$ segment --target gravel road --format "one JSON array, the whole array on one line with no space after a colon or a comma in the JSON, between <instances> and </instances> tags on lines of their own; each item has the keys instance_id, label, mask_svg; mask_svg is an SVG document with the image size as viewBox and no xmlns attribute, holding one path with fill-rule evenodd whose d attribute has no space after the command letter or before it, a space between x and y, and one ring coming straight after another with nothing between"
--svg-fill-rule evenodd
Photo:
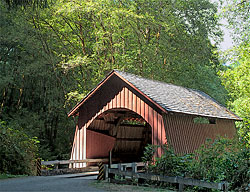
<instances>
[{"instance_id":1,"label":"gravel road","mask_svg":"<svg viewBox=\"0 0 250 192\"><path fill-rule=\"evenodd\" d=\"M103 190L95 188L93 184L96 180L96 176L85 176L81 174L76 174L72 175L68 175L50 176L42 176L24 177L20 178L4 179L0 180L0 191L16 191L20 192L21 191L32 191L36 192L37 191L80 191L84 192L85 191L104 192Z\"/></svg>"}]
</instances>

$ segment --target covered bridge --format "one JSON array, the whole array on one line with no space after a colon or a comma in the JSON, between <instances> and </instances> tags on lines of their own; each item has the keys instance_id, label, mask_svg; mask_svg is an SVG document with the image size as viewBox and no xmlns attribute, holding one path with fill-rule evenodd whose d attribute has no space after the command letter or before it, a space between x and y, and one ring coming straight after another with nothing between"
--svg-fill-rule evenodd
<instances>
[{"instance_id":1,"label":"covered bridge","mask_svg":"<svg viewBox=\"0 0 250 192\"><path fill-rule=\"evenodd\" d=\"M143 150L147 144L161 145L170 144L176 153L180 154L193 152L203 144L207 138L213 139L219 135L231 138L235 135L236 131L234 122L241 119L209 96L203 92L157 81L147 79L127 73L114 70L103 80L84 98L69 112L68 116L78 116L78 122L76 126L74 141L71 156L71 160L77 160L108 157L110 149L112 152L113 156L127 162L132 161L139 161L143 154ZM158 148L155 156L159 156L163 153L162 148ZM76 164L80 167L84 164Z\"/></svg>"}]
</instances>

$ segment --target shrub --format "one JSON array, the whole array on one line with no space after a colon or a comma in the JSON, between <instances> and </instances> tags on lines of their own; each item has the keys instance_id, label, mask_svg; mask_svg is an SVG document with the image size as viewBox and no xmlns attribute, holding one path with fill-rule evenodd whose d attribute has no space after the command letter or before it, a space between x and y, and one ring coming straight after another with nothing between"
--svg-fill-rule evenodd
<instances>
[{"instance_id":1,"label":"shrub","mask_svg":"<svg viewBox=\"0 0 250 192\"><path fill-rule=\"evenodd\" d=\"M153 154L159 146L148 145L145 150L144 155L143 162L149 162L148 169L150 171L159 174L171 176L178 176L189 177L210 182L216 182L227 181L230 185L230 189L236 191L246 191L250 190L250 151L245 144L240 142L236 139L231 140L226 138L219 138L214 141L209 140L197 150L195 156L194 154L178 155L174 153L173 149L164 146L164 154L160 158L156 158L153 163Z\"/></svg>"},{"instance_id":2,"label":"shrub","mask_svg":"<svg viewBox=\"0 0 250 192\"><path fill-rule=\"evenodd\" d=\"M207 181L216 182L225 181L229 182L231 189L235 189L246 186L250 183L250 164L249 160L250 156L250 152L248 148L242 143L237 140L239 139L234 139L232 140L224 138L218 138L213 142L209 140L197 151L197 155L198 159L195 161L192 174L194 178L202 179Z\"/></svg>"},{"instance_id":3,"label":"shrub","mask_svg":"<svg viewBox=\"0 0 250 192\"><path fill-rule=\"evenodd\" d=\"M164 151L161 157L155 159L154 163L153 160L153 155L156 150L159 146L155 146L149 145L145 148L143 162L148 162L148 170L162 175L175 176L185 176L190 173L189 172L190 165L192 162L194 154L189 154L181 156L175 154L173 149L168 147L165 144L163 147L163 151Z\"/></svg>"},{"instance_id":4,"label":"shrub","mask_svg":"<svg viewBox=\"0 0 250 192\"><path fill-rule=\"evenodd\" d=\"M39 142L34 138L30 138L24 133L22 131L13 129L7 126L5 122L1 121L0 122L0 160L1 158L0 165L0 173L4 173L18 175L26 174L30 175L34 173L35 167L35 160L37 152L37 145L35 145Z\"/></svg>"}]
</instances>

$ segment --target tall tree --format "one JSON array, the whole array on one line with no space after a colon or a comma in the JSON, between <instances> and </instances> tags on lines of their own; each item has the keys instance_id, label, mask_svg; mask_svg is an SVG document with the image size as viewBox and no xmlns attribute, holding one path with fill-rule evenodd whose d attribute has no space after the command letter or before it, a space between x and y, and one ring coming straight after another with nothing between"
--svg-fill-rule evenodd
<instances>
[{"instance_id":1,"label":"tall tree","mask_svg":"<svg viewBox=\"0 0 250 192\"><path fill-rule=\"evenodd\" d=\"M190 1L180 0L174 1L170 0L164 1L160 0L154 1L137 0L133 1L120 0L114 1L109 0L93 1L69 1L57 0L45 11L35 15L33 20L36 21L36 25L43 29L52 31L54 35L50 41L57 42L51 49L61 57L60 65L64 69L73 73L78 85L77 89L73 90L69 94L70 98L76 96L76 100L83 96L80 93L84 95L109 71L114 68L120 69L142 75L151 78L202 90L222 101L224 92L216 73L219 66L215 56L213 52L215 48L210 44L210 38L214 39L220 35L215 14L217 10L213 4L206 0L194 0Z\"/></svg>"},{"instance_id":2,"label":"tall tree","mask_svg":"<svg viewBox=\"0 0 250 192\"><path fill-rule=\"evenodd\" d=\"M224 8L224 17L228 20L229 26L234 32L233 36L235 45L233 49L228 53L230 53L229 57L231 64L228 70L220 74L221 75L223 82L231 97L228 104L233 111L237 114L243 118L243 122L238 123L239 133L246 141L250 146L250 112L249 108L250 104L250 49L250 5L248 1L242 0L237 0L235 1L230 1Z\"/></svg>"},{"instance_id":3,"label":"tall tree","mask_svg":"<svg viewBox=\"0 0 250 192\"><path fill-rule=\"evenodd\" d=\"M56 57L50 57L43 47L47 46L45 41L41 41L39 34L33 26L29 24L26 17L23 14L22 10L14 9L16 10L7 9L7 5L0 1L0 65L0 118L8 122L10 126L19 129L24 129L29 136L37 136L41 142L41 155L46 151L50 151L54 152L60 146L56 145L61 141L67 140L67 148L70 148L70 138L64 138L65 132L73 132L69 130L70 122L66 119L68 109L64 108L65 100L65 93L67 89L68 82L65 78L64 72L56 67ZM68 153L63 145L61 153Z\"/></svg>"},{"instance_id":4,"label":"tall tree","mask_svg":"<svg viewBox=\"0 0 250 192\"><path fill-rule=\"evenodd\" d=\"M223 83L228 91L231 98L228 103L228 104L232 110L236 112L239 116L243 118L243 122L242 123L238 123L239 133L249 144L250 146L250 98L250 51L249 46L250 48L250 43L248 43L247 47L242 47L238 48L238 57L234 67L231 68L221 74L223 81Z\"/></svg>"}]
</instances>

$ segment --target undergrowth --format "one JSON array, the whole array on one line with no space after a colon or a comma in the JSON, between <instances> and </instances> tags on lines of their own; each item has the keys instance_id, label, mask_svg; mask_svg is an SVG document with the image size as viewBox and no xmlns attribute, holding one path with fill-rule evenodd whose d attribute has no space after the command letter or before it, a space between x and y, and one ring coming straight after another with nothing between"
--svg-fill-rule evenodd
<instances>
[{"instance_id":1,"label":"undergrowth","mask_svg":"<svg viewBox=\"0 0 250 192\"><path fill-rule=\"evenodd\" d=\"M217 138L215 141L207 140L205 144L200 147L194 154L176 155L172 147L163 146L164 152L160 158L153 159L153 155L159 146L148 145L144 152L144 156L142 160L147 164L146 168L148 172L152 172L158 174L170 176L178 176L191 178L209 182L223 182L225 181L229 183L229 190L238 191L250 191L250 150L243 142L239 142L237 139ZM196 187L196 191L201 191L205 189L197 189Z\"/></svg>"}]
</instances>

